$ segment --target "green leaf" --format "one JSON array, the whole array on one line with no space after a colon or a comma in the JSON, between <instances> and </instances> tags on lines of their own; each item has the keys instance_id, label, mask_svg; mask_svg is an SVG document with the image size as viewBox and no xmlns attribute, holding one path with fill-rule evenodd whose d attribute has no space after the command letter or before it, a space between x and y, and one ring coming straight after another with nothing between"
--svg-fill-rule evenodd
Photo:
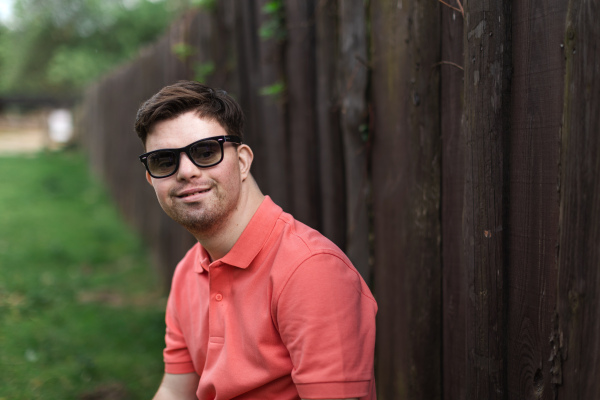
<instances>
[{"instance_id":1,"label":"green leaf","mask_svg":"<svg viewBox=\"0 0 600 400\"><path fill-rule=\"evenodd\" d=\"M283 4L281 0L276 0L268 2L262 8L263 13L269 14L273 14L278 12L283 9Z\"/></svg>"},{"instance_id":2,"label":"green leaf","mask_svg":"<svg viewBox=\"0 0 600 400\"><path fill-rule=\"evenodd\" d=\"M260 95L265 96L274 96L281 95L285 90L285 84L282 82L278 82L271 85L262 87L260 90Z\"/></svg>"},{"instance_id":3,"label":"green leaf","mask_svg":"<svg viewBox=\"0 0 600 400\"><path fill-rule=\"evenodd\" d=\"M189 57L193 55L196 51L194 47L186 43L182 42L179 43L175 44L174 44L171 49L173 53L174 54L183 62L185 62Z\"/></svg>"},{"instance_id":4,"label":"green leaf","mask_svg":"<svg viewBox=\"0 0 600 400\"><path fill-rule=\"evenodd\" d=\"M210 61L203 63L195 63L193 68L194 70L194 79L198 82L202 83L206 83L207 78L214 74L216 67L214 62Z\"/></svg>"},{"instance_id":5,"label":"green leaf","mask_svg":"<svg viewBox=\"0 0 600 400\"><path fill-rule=\"evenodd\" d=\"M217 0L191 0L191 5L194 7L208 11L212 11L216 9Z\"/></svg>"}]
</instances>

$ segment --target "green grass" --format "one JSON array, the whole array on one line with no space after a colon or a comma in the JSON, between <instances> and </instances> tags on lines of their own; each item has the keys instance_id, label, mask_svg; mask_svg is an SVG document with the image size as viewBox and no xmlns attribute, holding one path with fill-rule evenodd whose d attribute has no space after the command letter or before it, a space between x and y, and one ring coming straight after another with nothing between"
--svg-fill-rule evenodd
<instances>
[{"instance_id":1,"label":"green grass","mask_svg":"<svg viewBox=\"0 0 600 400\"><path fill-rule=\"evenodd\" d=\"M150 399L161 380L165 300L143 243L121 220L102 185L90 175L84 157L75 152L65 151L28 156L0 156L0 400L37 399Z\"/></svg>"}]
</instances>

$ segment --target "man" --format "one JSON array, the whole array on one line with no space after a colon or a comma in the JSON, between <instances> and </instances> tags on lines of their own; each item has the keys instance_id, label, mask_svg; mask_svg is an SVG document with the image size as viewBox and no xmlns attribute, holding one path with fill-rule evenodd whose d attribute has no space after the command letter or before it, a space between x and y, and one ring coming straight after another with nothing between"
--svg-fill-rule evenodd
<instances>
[{"instance_id":1,"label":"man","mask_svg":"<svg viewBox=\"0 0 600 400\"><path fill-rule=\"evenodd\" d=\"M373 367L376 303L369 289L343 252L319 233L295 220L261 192L250 172L254 152L243 142L243 114L238 104L223 91L217 91L196 82L181 82L164 88L141 106L134 126L147 152L139 157L146 167L146 178L153 187L164 211L194 235L198 242L179 263L174 274L166 312L165 375L154 399L277 399L376 399Z\"/></svg>"}]
</instances>

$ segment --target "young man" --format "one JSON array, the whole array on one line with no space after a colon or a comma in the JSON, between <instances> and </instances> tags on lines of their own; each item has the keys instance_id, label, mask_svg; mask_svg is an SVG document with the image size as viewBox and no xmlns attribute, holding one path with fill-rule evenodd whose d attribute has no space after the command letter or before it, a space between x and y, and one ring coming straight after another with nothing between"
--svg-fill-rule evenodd
<instances>
[{"instance_id":1,"label":"young man","mask_svg":"<svg viewBox=\"0 0 600 400\"><path fill-rule=\"evenodd\" d=\"M314 399L376 399L373 367L376 303L369 289L343 252L319 233L297 221L262 194L250 172L254 152L243 142L243 114L238 104L223 91L217 91L196 82L181 82L164 88L141 106L134 126L147 152L139 157L146 167L146 178L155 190L159 203L167 214L193 234L198 242L179 263L174 274L166 312L165 376L154 399L259 399L263 400Z\"/></svg>"}]
</instances>

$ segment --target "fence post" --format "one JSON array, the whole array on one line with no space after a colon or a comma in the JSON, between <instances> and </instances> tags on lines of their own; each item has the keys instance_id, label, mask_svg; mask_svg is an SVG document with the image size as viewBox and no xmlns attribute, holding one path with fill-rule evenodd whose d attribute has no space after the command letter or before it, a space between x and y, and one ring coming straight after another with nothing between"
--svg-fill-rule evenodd
<instances>
[{"instance_id":1,"label":"fence post","mask_svg":"<svg viewBox=\"0 0 600 400\"><path fill-rule=\"evenodd\" d=\"M372 172L375 248L375 291L379 305L377 346L378 398L393 400L399 399L428 400L441 399L441 329L440 188L439 64L440 58L440 9L436 1L371 1L372 53L373 140Z\"/></svg>"},{"instance_id":2,"label":"fence post","mask_svg":"<svg viewBox=\"0 0 600 400\"><path fill-rule=\"evenodd\" d=\"M510 133L511 11L510 1L497 2L466 2L465 7L465 19L464 42L466 141L464 218L463 223L464 259L467 270L468 301L467 306L467 349L468 353L467 386L467 399L507 399L506 374L506 271L504 255L505 247L505 209L507 205L506 178L508 167L506 162L508 137Z\"/></svg>"},{"instance_id":3,"label":"fence post","mask_svg":"<svg viewBox=\"0 0 600 400\"><path fill-rule=\"evenodd\" d=\"M461 13L442 4L441 39L441 63L438 68L441 72L441 89L440 100L442 155L442 197L441 202L442 238L442 295L442 333L443 399L467 399L466 371L467 367L466 344L466 307L467 301L466 268L463 260L462 237L462 225L464 201L465 145L463 132L464 122L463 117L464 81L463 38L464 20Z\"/></svg>"},{"instance_id":4,"label":"fence post","mask_svg":"<svg viewBox=\"0 0 600 400\"><path fill-rule=\"evenodd\" d=\"M370 227L368 213L369 189L368 162L368 145L365 137L369 134L367 124L367 85L368 81L367 50L367 23L365 6L362 0L339 1L338 13L339 17L340 57L338 64L338 90L340 94L340 123L343 141L346 194L346 251L348 256L368 283L370 283L369 256L369 237Z\"/></svg>"},{"instance_id":5,"label":"fence post","mask_svg":"<svg viewBox=\"0 0 600 400\"><path fill-rule=\"evenodd\" d=\"M597 2L569 1L564 49L566 65L561 158L560 204L558 265L559 269L558 302L558 330L554 339L555 353L553 360L553 368L559 375L555 376L557 385L561 383L558 399L592 399L600 397L600 382L597 378L600 373L600 282L600 209L599 205L600 193L600 142L598 134L600 130L600 52L598 45L600 40L599 9Z\"/></svg>"}]
</instances>

